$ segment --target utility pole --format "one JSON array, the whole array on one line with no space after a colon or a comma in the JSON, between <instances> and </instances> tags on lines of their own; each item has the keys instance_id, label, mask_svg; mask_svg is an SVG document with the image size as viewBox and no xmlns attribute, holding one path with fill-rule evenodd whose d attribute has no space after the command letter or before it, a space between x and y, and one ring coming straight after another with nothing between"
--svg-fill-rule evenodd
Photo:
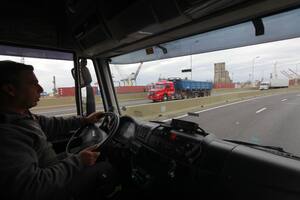
<instances>
[{"instance_id":1,"label":"utility pole","mask_svg":"<svg viewBox=\"0 0 300 200\"><path fill-rule=\"evenodd\" d=\"M277 73L277 60L274 64L274 74L276 80L278 76Z\"/></svg>"},{"instance_id":2,"label":"utility pole","mask_svg":"<svg viewBox=\"0 0 300 200\"><path fill-rule=\"evenodd\" d=\"M56 79L54 75L53 78L53 95L55 96L57 94L56 83Z\"/></svg>"},{"instance_id":3,"label":"utility pole","mask_svg":"<svg viewBox=\"0 0 300 200\"><path fill-rule=\"evenodd\" d=\"M266 71L262 70L262 80L264 80L265 72Z\"/></svg>"},{"instance_id":4,"label":"utility pole","mask_svg":"<svg viewBox=\"0 0 300 200\"><path fill-rule=\"evenodd\" d=\"M190 66L191 72L191 81L192 79L192 54L190 57L191 68Z\"/></svg>"}]
</instances>

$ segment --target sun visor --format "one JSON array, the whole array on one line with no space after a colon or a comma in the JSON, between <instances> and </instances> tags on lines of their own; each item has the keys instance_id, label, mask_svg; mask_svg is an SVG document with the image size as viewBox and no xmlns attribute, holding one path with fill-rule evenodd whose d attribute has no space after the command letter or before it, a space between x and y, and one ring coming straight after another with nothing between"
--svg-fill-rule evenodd
<instances>
[{"instance_id":1,"label":"sun visor","mask_svg":"<svg viewBox=\"0 0 300 200\"><path fill-rule=\"evenodd\" d=\"M162 44L119 56L111 58L111 64L126 64L151 61L176 57L209 52L252 45L269 42L300 37L300 9L296 9L294 10L279 14L266 17L259 20L259 26L252 21L216 30L200 34L186 38Z\"/></svg>"},{"instance_id":2,"label":"sun visor","mask_svg":"<svg viewBox=\"0 0 300 200\"><path fill-rule=\"evenodd\" d=\"M72 54L74 53L49 50L38 49L22 47L17 47L4 45L0 45L0 55L15 56L25 57L40 58L52 59L63 60L73 60L74 55Z\"/></svg>"}]
</instances>

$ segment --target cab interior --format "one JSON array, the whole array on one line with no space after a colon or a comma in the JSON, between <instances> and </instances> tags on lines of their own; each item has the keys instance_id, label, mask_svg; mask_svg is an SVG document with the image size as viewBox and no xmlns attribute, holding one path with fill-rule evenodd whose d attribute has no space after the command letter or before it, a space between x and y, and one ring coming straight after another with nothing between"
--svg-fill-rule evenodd
<instances>
[{"instance_id":1,"label":"cab interior","mask_svg":"<svg viewBox=\"0 0 300 200\"><path fill-rule=\"evenodd\" d=\"M194 127L193 123L173 121L169 124L139 121L129 116L122 115L122 111L118 105L118 100L113 86L109 63L129 63L122 55L132 53L136 61L154 60L155 56L150 58L145 54L134 54L139 51L145 52L154 47L159 49L161 58L173 57L179 53L172 54L171 50L164 45L199 34L205 34L213 31L247 22L252 26L254 40L248 44L255 44L300 36L300 32L279 35L279 33L263 38L265 34L270 34L266 30L262 18L291 11L297 11L299 17L300 0L275 1L271 0L166 0L162 1L156 0L147 1L143 0L104 1L100 0L42 0L20 1L11 0L2 2L0 37L0 54L5 55L25 56L73 60L76 69L81 58L91 59L94 64L101 89L105 111L113 112L120 115L120 123L114 138L102 151L118 170L119 180L123 187L121 194L118 198L141 198L150 199L167 197L176 199L183 198L200 198L263 199L299 199L300 195L299 181L300 177L300 160L285 153L280 154L226 141L219 139L213 134L204 132ZM205 52L232 47L242 46L246 44L240 41L230 44L223 44L217 45L213 48L205 47L193 53ZM83 115L81 99L76 95L77 115ZM56 148L59 153L65 149L65 140L56 141ZM80 89L80 81L75 78L76 89ZM177 138L176 143L171 139L175 133ZM212 39L211 43L218 42Z\"/></svg>"}]
</instances>

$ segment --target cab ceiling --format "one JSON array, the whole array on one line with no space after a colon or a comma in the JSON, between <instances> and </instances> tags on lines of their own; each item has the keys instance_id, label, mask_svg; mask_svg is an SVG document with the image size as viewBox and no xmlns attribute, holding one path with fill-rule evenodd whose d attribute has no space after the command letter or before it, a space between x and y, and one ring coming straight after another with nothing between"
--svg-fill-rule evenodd
<instances>
[{"instance_id":1,"label":"cab ceiling","mask_svg":"<svg viewBox=\"0 0 300 200\"><path fill-rule=\"evenodd\" d=\"M11 0L1 2L0 25L0 42L5 44L22 45L26 46L75 51L81 56L94 57L111 57L123 54L140 49L181 38L254 19L286 10L300 7L300 0L249 0L151 0L112 0L108 1L96 0L37 0L17 1Z\"/></svg>"}]
</instances>

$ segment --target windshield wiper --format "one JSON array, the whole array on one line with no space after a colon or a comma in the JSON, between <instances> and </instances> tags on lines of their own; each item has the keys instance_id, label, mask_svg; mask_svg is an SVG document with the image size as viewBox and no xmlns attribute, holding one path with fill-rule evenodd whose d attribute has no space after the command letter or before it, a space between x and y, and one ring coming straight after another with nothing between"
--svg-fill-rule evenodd
<instances>
[{"instance_id":1,"label":"windshield wiper","mask_svg":"<svg viewBox=\"0 0 300 200\"><path fill-rule=\"evenodd\" d=\"M155 120L150 120L149 122L161 124L168 124L166 122Z\"/></svg>"},{"instance_id":2,"label":"windshield wiper","mask_svg":"<svg viewBox=\"0 0 300 200\"><path fill-rule=\"evenodd\" d=\"M255 147L260 149L264 149L273 150L277 152L280 152L283 156L295 158L300 159L300 157L296 156L293 154L286 151L281 147L276 146L262 145L257 144L253 143L251 143L243 141L227 139L224 139L224 141L226 141L234 143L243 145L248 146L255 148Z\"/></svg>"}]
</instances>

